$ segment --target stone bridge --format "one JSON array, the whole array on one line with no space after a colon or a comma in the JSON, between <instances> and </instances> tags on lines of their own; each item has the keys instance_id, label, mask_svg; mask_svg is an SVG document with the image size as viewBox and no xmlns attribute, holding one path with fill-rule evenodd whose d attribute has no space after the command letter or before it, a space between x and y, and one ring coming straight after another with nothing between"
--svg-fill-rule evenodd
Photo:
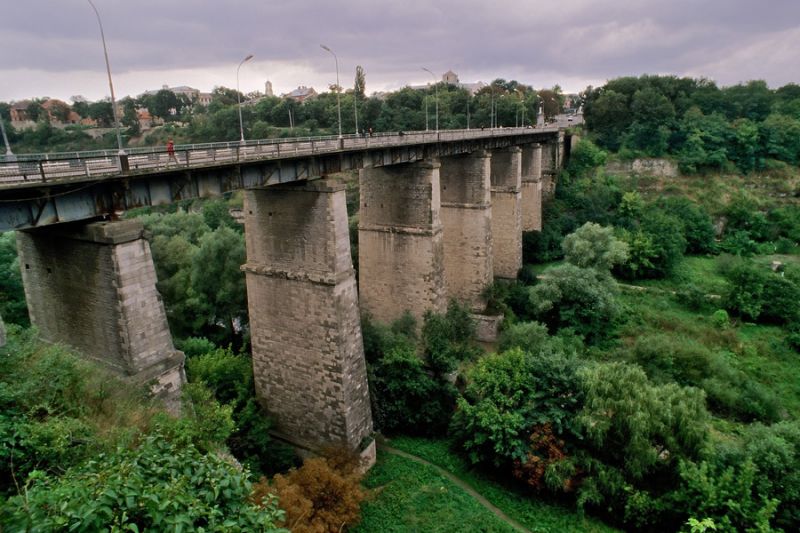
<instances>
[{"instance_id":1,"label":"stone bridge","mask_svg":"<svg viewBox=\"0 0 800 533\"><path fill-rule=\"evenodd\" d=\"M452 297L479 313L485 309L484 290L495 277L515 278L522 263L522 232L541 230L541 197L552 192L555 174L569 152L569 136L557 125L548 127L401 133L364 137L294 139L177 147L175 157L156 150L47 156L0 163L0 231L15 230L30 319L46 341L66 343L131 380L152 381L155 392L174 402L184 381L183 354L174 349L157 287L150 249L139 221L117 219L125 209L221 194L243 188L247 263L241 267L246 278L256 393L275 422L278 435L300 447L312 449L335 443L355 448L373 431L360 324L360 310L385 323L398 318L408 309L419 320L427 310L442 312ZM328 177L331 173L359 169L360 200L358 284L351 260L344 185Z\"/></svg>"}]
</instances>

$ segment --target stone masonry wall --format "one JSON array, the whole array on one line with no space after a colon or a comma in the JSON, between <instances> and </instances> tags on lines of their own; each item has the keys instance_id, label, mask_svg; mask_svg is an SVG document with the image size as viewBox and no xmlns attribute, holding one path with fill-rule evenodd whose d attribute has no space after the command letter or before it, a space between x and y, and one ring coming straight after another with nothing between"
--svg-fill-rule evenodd
<instances>
[{"instance_id":1,"label":"stone masonry wall","mask_svg":"<svg viewBox=\"0 0 800 533\"><path fill-rule=\"evenodd\" d=\"M443 229L445 282L447 297L456 299L476 311L482 311L486 306L485 289L493 281L493 266L491 220L490 154L484 150L469 155L444 158L440 170L441 192L441 217Z\"/></svg>"},{"instance_id":2,"label":"stone masonry wall","mask_svg":"<svg viewBox=\"0 0 800 533\"><path fill-rule=\"evenodd\" d=\"M372 424L359 315L357 288L350 253L344 186L326 180L311 183L245 191L245 210L247 262L243 267L246 276L256 392L259 399L276 422L277 433L293 444L313 450L332 444L343 444L354 450L372 430Z\"/></svg>"},{"instance_id":3,"label":"stone masonry wall","mask_svg":"<svg viewBox=\"0 0 800 533\"><path fill-rule=\"evenodd\" d=\"M493 260L494 277L516 279L519 270L522 266L522 229L521 200L521 150L516 147L493 151L491 161L492 232Z\"/></svg>"},{"instance_id":4,"label":"stone masonry wall","mask_svg":"<svg viewBox=\"0 0 800 533\"><path fill-rule=\"evenodd\" d=\"M107 223L95 223L75 228L54 227L27 232L17 232L17 244L26 296L31 320L45 341L66 343L86 356L115 371L136 381L156 380L155 392L176 401L183 381L183 354L174 349L167 323L164 307L156 288L156 275L148 242L142 236L142 224L133 220Z\"/></svg>"},{"instance_id":5,"label":"stone masonry wall","mask_svg":"<svg viewBox=\"0 0 800 533\"><path fill-rule=\"evenodd\" d=\"M420 324L425 310L441 312L446 308L443 237L440 216L440 198L439 163L435 161L424 161L417 163L362 169L359 175L361 202L359 217L359 292L362 307L380 322L389 323L401 317L405 311L410 311Z\"/></svg>"},{"instance_id":6,"label":"stone masonry wall","mask_svg":"<svg viewBox=\"0 0 800 533\"><path fill-rule=\"evenodd\" d=\"M541 159L542 151L539 143L522 146L522 170L521 197L522 231L541 231L542 217L542 186Z\"/></svg>"}]
</instances>

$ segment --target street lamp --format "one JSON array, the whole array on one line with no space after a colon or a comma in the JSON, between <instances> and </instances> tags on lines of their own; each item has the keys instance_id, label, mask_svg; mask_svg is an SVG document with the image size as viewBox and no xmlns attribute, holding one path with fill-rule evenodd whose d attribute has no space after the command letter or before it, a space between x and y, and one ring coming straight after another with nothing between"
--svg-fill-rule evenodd
<instances>
[{"instance_id":1,"label":"street lamp","mask_svg":"<svg viewBox=\"0 0 800 533\"><path fill-rule=\"evenodd\" d=\"M435 128L438 133L439 128L438 117L438 87L436 75L428 69L422 66L422 70L426 71L432 75L434 79L435 97Z\"/></svg>"},{"instance_id":2,"label":"street lamp","mask_svg":"<svg viewBox=\"0 0 800 533\"><path fill-rule=\"evenodd\" d=\"M237 91L238 111L240 126L240 142L244 143L245 139L244 137L243 124L241 104L241 94L239 88L239 71L242 65L246 62L252 59L255 56L252 54L248 54L239 64L237 68L236 81L237 79Z\"/></svg>"},{"instance_id":3,"label":"street lamp","mask_svg":"<svg viewBox=\"0 0 800 533\"><path fill-rule=\"evenodd\" d=\"M5 144L6 150L5 159L9 162L17 160L11 149L6 133L4 126L4 121L2 117L0 117L0 131L2 132L2 136Z\"/></svg>"},{"instance_id":4,"label":"street lamp","mask_svg":"<svg viewBox=\"0 0 800 533\"><path fill-rule=\"evenodd\" d=\"M333 55L335 60L336 70L336 85L337 103L338 127L338 136L340 140L342 137L342 121L341 117L340 94L339 96L340 90L339 77L338 58L334 52L328 47L320 43L320 47Z\"/></svg>"},{"instance_id":5,"label":"street lamp","mask_svg":"<svg viewBox=\"0 0 800 533\"><path fill-rule=\"evenodd\" d=\"M114 117L119 152L117 153L121 156L127 155L123 149L121 137L120 127L114 90L112 80L110 67L102 22L99 13L92 0L87 0L94 11L100 28L101 38L103 46L105 60L111 96L112 110Z\"/></svg>"}]
</instances>

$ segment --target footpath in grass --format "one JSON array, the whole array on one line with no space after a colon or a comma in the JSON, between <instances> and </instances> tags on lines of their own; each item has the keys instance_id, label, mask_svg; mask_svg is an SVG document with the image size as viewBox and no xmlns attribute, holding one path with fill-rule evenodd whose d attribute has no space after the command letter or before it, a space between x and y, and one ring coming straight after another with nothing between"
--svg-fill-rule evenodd
<instances>
[{"instance_id":1,"label":"footpath in grass","mask_svg":"<svg viewBox=\"0 0 800 533\"><path fill-rule=\"evenodd\" d=\"M483 506L463 490L441 475L432 467L420 464L399 456L379 451L377 464L371 469L364 483L371 491L370 499L362 506L362 521L350 531L361 533L415 532L424 533L482 532L491 533L516 533L515 529Z\"/></svg>"},{"instance_id":2,"label":"footpath in grass","mask_svg":"<svg viewBox=\"0 0 800 533\"><path fill-rule=\"evenodd\" d=\"M450 449L447 441L430 439L406 437L396 437L388 443L393 447L424 459L440 467L454 475L471 487L504 513L531 531L538 532L561 532L568 531L593 532L610 532L616 530L597 520L580 517L575 510L537 500L534 496L520 494L509 488L502 486L470 468L467 463ZM502 526L509 529L486 529L487 524L463 521L459 521L453 525L454 529L430 529L434 531L515 531L501 521ZM402 464L415 471L424 467L406 459L390 456L394 466ZM418 517L437 512L437 507L428 509L429 502L423 499L424 505L414 510ZM500 520L484 508L481 507L492 520ZM370 505L377 504L384 507L389 504L380 504L381 495ZM416 529L400 529L391 529L391 531L416 531ZM392 472L381 471L381 475L394 476ZM373 474L371 473L367 481L373 486ZM369 509L369 504L363 513L366 519ZM448 480L431 471L442 481ZM399 464L395 459L405 461ZM358 529L365 532L373 530Z\"/></svg>"}]
</instances>

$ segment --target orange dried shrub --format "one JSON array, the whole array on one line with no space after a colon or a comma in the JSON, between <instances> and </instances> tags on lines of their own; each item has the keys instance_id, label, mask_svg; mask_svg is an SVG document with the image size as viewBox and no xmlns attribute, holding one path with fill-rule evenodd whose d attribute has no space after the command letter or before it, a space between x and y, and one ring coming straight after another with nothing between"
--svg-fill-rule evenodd
<instances>
[{"instance_id":1,"label":"orange dried shrub","mask_svg":"<svg viewBox=\"0 0 800 533\"><path fill-rule=\"evenodd\" d=\"M515 461L512 472L514 477L523 481L538 491L545 488L545 473L550 465L568 458L565 452L565 442L554 435L551 424L547 423L535 426L530 437L530 445L526 461ZM566 480L563 489L568 492L571 487L571 480Z\"/></svg>"},{"instance_id":2,"label":"orange dried shrub","mask_svg":"<svg viewBox=\"0 0 800 533\"><path fill-rule=\"evenodd\" d=\"M337 451L326 456L307 459L301 468L291 470L287 475L275 475L269 489L278 496L279 505L286 513L282 526L288 528L294 533L320 533L339 532L358 522L360 518L360 505L366 496L360 485L362 475L358 468L358 461L350 454Z\"/></svg>"}]
</instances>

